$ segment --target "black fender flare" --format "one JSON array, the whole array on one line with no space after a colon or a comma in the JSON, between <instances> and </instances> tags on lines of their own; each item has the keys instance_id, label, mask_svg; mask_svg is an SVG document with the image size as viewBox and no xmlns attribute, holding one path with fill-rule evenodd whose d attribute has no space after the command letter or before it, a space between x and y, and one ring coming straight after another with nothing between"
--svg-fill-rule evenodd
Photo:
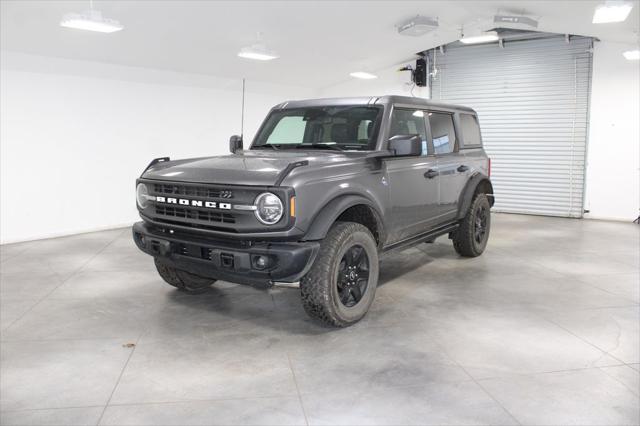
<instances>
[{"instance_id":1,"label":"black fender flare","mask_svg":"<svg viewBox=\"0 0 640 426\"><path fill-rule=\"evenodd\" d=\"M338 196L327 203L314 217L303 239L309 241L320 240L324 238L331 227L342 213L351 207L358 205L367 205L374 213L379 231L379 237L380 243L384 242L384 226L379 208L369 199L361 195L353 194L346 194Z\"/></svg>"},{"instance_id":2,"label":"black fender flare","mask_svg":"<svg viewBox=\"0 0 640 426\"><path fill-rule=\"evenodd\" d=\"M476 173L468 180L460 196L458 206L459 206L457 219L463 219L470 206L477 189L481 185L488 185L489 192L486 192L491 195L489 198L490 205L493 206L494 204L493 188L489 177L481 173Z\"/></svg>"}]
</instances>

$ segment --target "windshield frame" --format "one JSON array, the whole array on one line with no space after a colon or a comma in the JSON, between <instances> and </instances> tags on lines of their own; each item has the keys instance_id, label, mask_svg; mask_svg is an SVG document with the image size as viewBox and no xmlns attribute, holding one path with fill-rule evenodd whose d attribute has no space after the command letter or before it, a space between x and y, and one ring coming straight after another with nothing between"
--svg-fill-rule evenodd
<instances>
[{"instance_id":1,"label":"windshield frame","mask_svg":"<svg viewBox=\"0 0 640 426\"><path fill-rule=\"evenodd\" d=\"M377 149L378 141L382 127L382 123L384 119L384 113L385 109L383 105L359 104L339 105L341 104L326 104L303 107L276 109L272 109L263 121L255 135L248 150L260 149L266 146L272 147L277 150L300 150L306 147L316 150L337 152L339 150L345 152L359 152L374 151ZM266 130L266 127L273 115L280 113L301 110L332 108L361 108L374 109L378 111L377 115L375 119L371 138L367 144L350 143L346 144L332 143L324 142L328 147L322 148L322 142L313 145L309 144L296 143L286 144L257 144L258 141ZM357 148L347 148L357 146Z\"/></svg>"}]
</instances>

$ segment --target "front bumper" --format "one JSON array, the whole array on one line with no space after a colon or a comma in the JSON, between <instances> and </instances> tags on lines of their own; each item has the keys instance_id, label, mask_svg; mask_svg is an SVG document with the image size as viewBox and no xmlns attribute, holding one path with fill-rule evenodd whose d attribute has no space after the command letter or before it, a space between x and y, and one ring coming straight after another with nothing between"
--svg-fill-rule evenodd
<instances>
[{"instance_id":1,"label":"front bumper","mask_svg":"<svg viewBox=\"0 0 640 426\"><path fill-rule=\"evenodd\" d=\"M214 240L191 234L171 232L165 228L159 227L143 222L136 222L132 229L134 241L140 250L175 268L187 271L200 276L232 282L269 288L274 282L283 282L292 283L298 281L308 272L319 250L320 244L316 242L259 242ZM267 266L261 268L258 264L259 257L266 258Z\"/></svg>"}]
</instances>

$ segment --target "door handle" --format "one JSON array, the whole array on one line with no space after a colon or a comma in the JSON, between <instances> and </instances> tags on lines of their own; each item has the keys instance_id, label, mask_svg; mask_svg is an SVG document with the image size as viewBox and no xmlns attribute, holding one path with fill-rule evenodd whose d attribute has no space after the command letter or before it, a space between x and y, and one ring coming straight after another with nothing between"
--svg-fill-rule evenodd
<instances>
[{"instance_id":1,"label":"door handle","mask_svg":"<svg viewBox=\"0 0 640 426\"><path fill-rule=\"evenodd\" d=\"M433 169L429 169L428 171L424 173L424 177L428 179L431 179L439 175L439 173L438 171Z\"/></svg>"},{"instance_id":2,"label":"door handle","mask_svg":"<svg viewBox=\"0 0 640 426\"><path fill-rule=\"evenodd\" d=\"M465 172L469 170L469 167L465 165L462 165L457 168L458 173L459 172Z\"/></svg>"}]
</instances>

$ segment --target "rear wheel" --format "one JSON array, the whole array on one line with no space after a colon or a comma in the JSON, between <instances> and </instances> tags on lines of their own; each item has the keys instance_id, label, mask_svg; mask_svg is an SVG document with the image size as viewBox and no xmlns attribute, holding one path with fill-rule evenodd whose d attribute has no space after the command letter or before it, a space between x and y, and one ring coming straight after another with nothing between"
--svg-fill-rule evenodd
<instances>
[{"instance_id":1,"label":"rear wheel","mask_svg":"<svg viewBox=\"0 0 640 426\"><path fill-rule=\"evenodd\" d=\"M482 254L486 247L488 241L491 223L490 212L490 204L486 195L482 193L476 195L469 208L459 227L454 234L452 239L456 252L462 256L467 257L476 257Z\"/></svg>"},{"instance_id":2,"label":"rear wheel","mask_svg":"<svg viewBox=\"0 0 640 426\"><path fill-rule=\"evenodd\" d=\"M206 292L216 280L195 275L191 273L174 268L164 263L156 257L154 260L156 268L160 276L169 284L188 294L200 294Z\"/></svg>"},{"instance_id":3,"label":"rear wheel","mask_svg":"<svg viewBox=\"0 0 640 426\"><path fill-rule=\"evenodd\" d=\"M308 315L325 325L344 327L356 323L366 314L374 299L378 278L379 265L376 242L367 228L360 224L349 222L338 222L331 229L323 241L318 255L311 269L301 281L301 295L304 308Z\"/></svg>"}]
</instances>

